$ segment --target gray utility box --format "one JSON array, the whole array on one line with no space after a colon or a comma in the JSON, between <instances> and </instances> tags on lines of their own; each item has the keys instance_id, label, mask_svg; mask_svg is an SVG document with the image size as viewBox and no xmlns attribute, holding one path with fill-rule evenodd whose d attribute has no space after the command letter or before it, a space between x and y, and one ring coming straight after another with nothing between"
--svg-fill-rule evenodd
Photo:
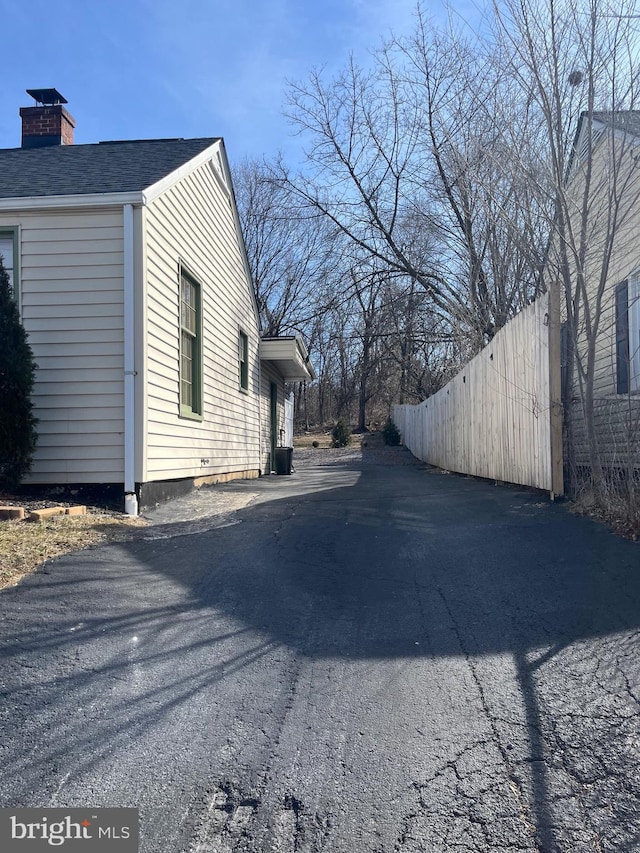
<instances>
[{"instance_id":1,"label":"gray utility box","mask_svg":"<svg viewBox=\"0 0 640 853\"><path fill-rule=\"evenodd\" d=\"M292 472L292 461L293 447L277 447L275 450L275 470L277 475L290 475Z\"/></svg>"}]
</instances>

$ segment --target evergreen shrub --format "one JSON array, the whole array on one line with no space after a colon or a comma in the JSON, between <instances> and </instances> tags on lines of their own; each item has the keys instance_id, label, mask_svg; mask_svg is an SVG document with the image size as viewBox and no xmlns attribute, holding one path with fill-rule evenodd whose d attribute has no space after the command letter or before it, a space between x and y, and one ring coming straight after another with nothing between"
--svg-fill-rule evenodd
<instances>
[{"instance_id":1,"label":"evergreen shrub","mask_svg":"<svg viewBox=\"0 0 640 853\"><path fill-rule=\"evenodd\" d=\"M351 441L351 432L349 428L343 420L338 420L332 432L332 447L337 448L347 446Z\"/></svg>"},{"instance_id":2,"label":"evergreen shrub","mask_svg":"<svg viewBox=\"0 0 640 853\"><path fill-rule=\"evenodd\" d=\"M30 470L37 439L36 425L37 421L33 415L31 398L37 365L34 360L12 291L9 278L0 257L0 489L14 489Z\"/></svg>"},{"instance_id":3,"label":"evergreen shrub","mask_svg":"<svg viewBox=\"0 0 640 853\"><path fill-rule=\"evenodd\" d=\"M386 423L382 430L384 443L390 446L397 446L401 444L401 436L397 427L390 418Z\"/></svg>"}]
</instances>

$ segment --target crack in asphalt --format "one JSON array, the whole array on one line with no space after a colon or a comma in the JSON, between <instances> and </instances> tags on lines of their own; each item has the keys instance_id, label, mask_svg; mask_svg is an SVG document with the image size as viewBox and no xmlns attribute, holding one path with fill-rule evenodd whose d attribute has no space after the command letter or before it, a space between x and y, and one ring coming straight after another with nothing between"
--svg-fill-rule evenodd
<instances>
[{"instance_id":1,"label":"crack in asphalt","mask_svg":"<svg viewBox=\"0 0 640 853\"><path fill-rule=\"evenodd\" d=\"M506 748L502 743L499 730L486 698L485 691L470 653L465 643L459 623L441 587L437 585L436 590L442 601L451 621L452 626L478 692L483 712L490 726L493 736L492 740L501 757L505 774L510 788L517 799L518 815L528 835L535 837L537 833L535 818L531 817L531 810ZM482 823L483 832L487 825ZM526 849L522 844L520 849Z\"/></svg>"}]
</instances>

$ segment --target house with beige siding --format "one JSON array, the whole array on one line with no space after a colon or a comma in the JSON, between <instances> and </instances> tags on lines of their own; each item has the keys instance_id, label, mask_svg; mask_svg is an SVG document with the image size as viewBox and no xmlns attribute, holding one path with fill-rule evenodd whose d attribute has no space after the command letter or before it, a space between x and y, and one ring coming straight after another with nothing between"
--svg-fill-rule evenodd
<instances>
[{"instance_id":1,"label":"house with beige siding","mask_svg":"<svg viewBox=\"0 0 640 853\"><path fill-rule=\"evenodd\" d=\"M238 218L225 147L222 138L145 140L73 145L74 122L57 90L31 90L37 106L22 109L23 135L21 148L0 150L0 248L38 367L33 399L40 438L27 484L74 486L107 485L122 492L129 513L200 484L260 476L273 470L275 450L284 435L284 382L315 378L303 341L296 337L260 341L260 323Z\"/></svg>"},{"instance_id":2,"label":"house with beige siding","mask_svg":"<svg viewBox=\"0 0 640 853\"><path fill-rule=\"evenodd\" d=\"M590 463L586 418L593 418L593 432L600 460L605 469L621 471L631 466L640 470L640 240L640 111L583 114L578 125L567 181L567 216L574 246L584 247L582 257L570 259L574 275L581 268L585 284L573 303L578 306L575 336L579 367L575 371L571 409L574 434L573 460L578 467L588 467ZM549 272L553 275L553 263L560 263L552 250ZM592 341L593 353L589 359L588 341ZM587 389L592 384L592 397Z\"/></svg>"}]
</instances>

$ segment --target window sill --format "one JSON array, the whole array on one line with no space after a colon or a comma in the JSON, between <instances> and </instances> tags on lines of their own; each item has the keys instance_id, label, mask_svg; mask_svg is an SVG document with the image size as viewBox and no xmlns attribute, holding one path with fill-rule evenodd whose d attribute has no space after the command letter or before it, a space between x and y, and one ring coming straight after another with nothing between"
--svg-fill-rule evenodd
<instances>
[{"instance_id":1,"label":"window sill","mask_svg":"<svg viewBox=\"0 0 640 853\"><path fill-rule=\"evenodd\" d=\"M198 422L202 422L203 418L202 414L194 412L190 409L180 406L179 418Z\"/></svg>"}]
</instances>

